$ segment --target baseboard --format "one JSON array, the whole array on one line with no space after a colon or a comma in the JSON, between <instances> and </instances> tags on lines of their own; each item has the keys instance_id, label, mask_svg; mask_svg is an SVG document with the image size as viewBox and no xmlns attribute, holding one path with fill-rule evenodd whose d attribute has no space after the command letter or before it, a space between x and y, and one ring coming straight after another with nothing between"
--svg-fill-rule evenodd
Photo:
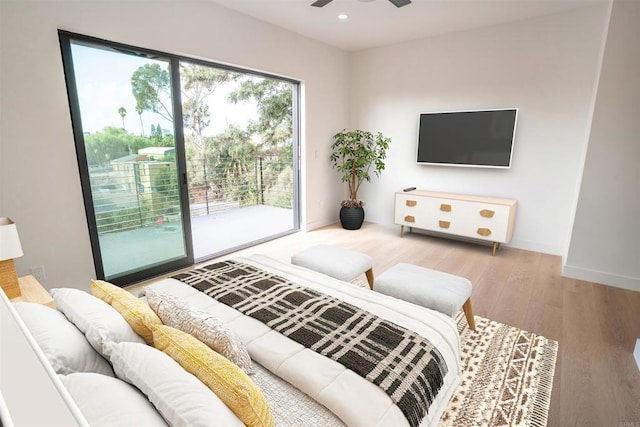
<instances>
[{"instance_id":1,"label":"baseboard","mask_svg":"<svg viewBox=\"0 0 640 427\"><path fill-rule=\"evenodd\" d=\"M317 229L336 223L338 221L334 218L332 219L327 219L308 222L306 224L302 225L302 231L311 231Z\"/></svg>"},{"instance_id":2,"label":"baseboard","mask_svg":"<svg viewBox=\"0 0 640 427\"><path fill-rule=\"evenodd\" d=\"M564 265L562 271L562 275L566 277L602 284L629 290L640 292L640 278L629 277L600 271L591 270L579 267Z\"/></svg>"},{"instance_id":3,"label":"baseboard","mask_svg":"<svg viewBox=\"0 0 640 427\"><path fill-rule=\"evenodd\" d=\"M529 241L514 239L507 245L510 247L536 252L560 256L564 252L560 246L543 244Z\"/></svg>"}]
</instances>

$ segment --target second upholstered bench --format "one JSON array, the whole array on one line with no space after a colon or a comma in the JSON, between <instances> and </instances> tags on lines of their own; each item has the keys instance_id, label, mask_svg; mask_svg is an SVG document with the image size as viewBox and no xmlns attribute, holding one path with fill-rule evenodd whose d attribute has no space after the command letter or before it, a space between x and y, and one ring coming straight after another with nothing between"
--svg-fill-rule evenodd
<instances>
[{"instance_id":1,"label":"second upholstered bench","mask_svg":"<svg viewBox=\"0 0 640 427\"><path fill-rule=\"evenodd\" d=\"M393 266L378 277L375 281L374 290L421 306L435 310L453 317L462 307L464 311L469 327L475 331L475 323L471 301L472 284L468 279L454 275L406 263L400 263Z\"/></svg>"}]
</instances>

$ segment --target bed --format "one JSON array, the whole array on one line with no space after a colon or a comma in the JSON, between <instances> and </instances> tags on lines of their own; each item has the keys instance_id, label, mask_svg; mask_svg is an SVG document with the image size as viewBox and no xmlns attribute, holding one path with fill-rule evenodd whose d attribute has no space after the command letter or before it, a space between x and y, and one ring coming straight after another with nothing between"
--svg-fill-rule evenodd
<instances>
[{"instance_id":1,"label":"bed","mask_svg":"<svg viewBox=\"0 0 640 427\"><path fill-rule=\"evenodd\" d=\"M454 320L443 314L342 282L307 269L280 262L266 256L255 255L210 265L205 271L195 270L149 284L141 293L161 293L219 319L238 336L253 362L254 370L251 378L264 395L276 425L423 426L436 425L460 379L459 337ZM165 412L179 413L182 409L166 408L190 393L166 398L159 404L154 388L175 388L154 384L138 384L140 372L151 369L152 362L132 362L123 369L121 360L126 354L145 350L145 361L157 357L140 342L133 346L107 344L102 331L84 334L100 342L90 344L101 349L101 354L111 361L115 375L136 386L170 424L182 424L168 420ZM365 320L351 331L341 332L340 316L345 308ZM396 328L403 337L402 343L388 340L387 335L372 343L361 337L378 337L377 331L383 328ZM285 303L295 296L295 305L308 307L300 313L275 309L281 303L274 294L286 294ZM369 367L365 360L357 357L368 344L381 353L379 361ZM331 316L337 316L326 336L316 335L318 318L323 326ZM217 417L219 425L243 424L227 412ZM264 283L278 280L272 294L262 292ZM151 383L169 375L150 374ZM308 318L314 319L306 329L300 326ZM164 372L169 372L170 365L162 358ZM247 293L252 286L261 292L254 294ZM322 306L308 296L323 300ZM196 403L184 401L181 405ZM404 351L400 356L394 351Z\"/></svg>"}]
</instances>

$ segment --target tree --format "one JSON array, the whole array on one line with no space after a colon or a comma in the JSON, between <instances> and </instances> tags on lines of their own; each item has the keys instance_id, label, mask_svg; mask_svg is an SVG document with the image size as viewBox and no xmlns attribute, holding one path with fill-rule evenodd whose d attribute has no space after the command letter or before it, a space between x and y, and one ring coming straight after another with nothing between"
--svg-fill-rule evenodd
<instances>
[{"instance_id":1,"label":"tree","mask_svg":"<svg viewBox=\"0 0 640 427\"><path fill-rule=\"evenodd\" d=\"M175 163L161 168L153 178L153 191L160 196L153 206L155 214L163 214L167 208L180 204L178 176Z\"/></svg>"},{"instance_id":2,"label":"tree","mask_svg":"<svg viewBox=\"0 0 640 427\"><path fill-rule=\"evenodd\" d=\"M216 89L220 84L230 80L229 71L184 62L180 64L183 104L183 117L185 130L190 130L193 134L192 142L201 153L204 149L204 133L210 122L210 114L209 107L205 101ZM136 110L140 116L142 127L142 111L151 111L158 114L169 121L173 121L172 109L169 103L171 99L171 81L169 71L162 68L157 64L145 64L134 72L131 79L132 92L136 100Z\"/></svg>"},{"instance_id":3,"label":"tree","mask_svg":"<svg viewBox=\"0 0 640 427\"><path fill-rule=\"evenodd\" d=\"M266 144L272 146L280 146L286 144L291 144L293 123L292 96L293 91L290 83L280 81L272 79L260 78L252 76L244 76L239 78L241 82L239 90L229 94L229 101L235 103L252 100L256 101L259 112L259 117L258 121L250 124L249 129L253 132L259 134Z\"/></svg>"},{"instance_id":4,"label":"tree","mask_svg":"<svg viewBox=\"0 0 640 427\"><path fill-rule=\"evenodd\" d=\"M125 129L125 126L124 119L127 114L127 112L125 108L124 107L120 107L118 110L118 114L121 116L122 122L122 128Z\"/></svg>"},{"instance_id":5,"label":"tree","mask_svg":"<svg viewBox=\"0 0 640 427\"><path fill-rule=\"evenodd\" d=\"M151 125L151 133L149 134L149 138L155 146L160 147L169 147L173 145L173 138L169 134L170 138L168 146L167 144L166 146L165 133L162 129L162 127L159 122L156 126Z\"/></svg>"},{"instance_id":6,"label":"tree","mask_svg":"<svg viewBox=\"0 0 640 427\"><path fill-rule=\"evenodd\" d=\"M215 191L220 199L237 201L243 206L256 204L255 168L256 148L251 142L250 136L246 131L230 125L224 132L206 140L207 148L207 163L215 166L211 172L210 181L215 183Z\"/></svg>"},{"instance_id":7,"label":"tree","mask_svg":"<svg viewBox=\"0 0 640 427\"><path fill-rule=\"evenodd\" d=\"M126 156L133 152L137 153L139 149L150 146L150 141L145 138L131 134L122 128L110 127L106 127L101 131L85 136L85 147L88 165L99 165L108 163L115 159Z\"/></svg>"},{"instance_id":8,"label":"tree","mask_svg":"<svg viewBox=\"0 0 640 427\"><path fill-rule=\"evenodd\" d=\"M143 137L145 136L144 127L142 117L143 110L138 106L136 106L136 111L139 116L140 123L141 127L141 132Z\"/></svg>"},{"instance_id":9,"label":"tree","mask_svg":"<svg viewBox=\"0 0 640 427\"><path fill-rule=\"evenodd\" d=\"M173 121L173 115L170 103L171 97L171 85L170 76L168 70L161 68L159 64L155 63L151 64L146 64L136 70L133 74L131 78L132 93L136 100L136 110L140 115L144 111L151 111L158 114L169 121Z\"/></svg>"},{"instance_id":10,"label":"tree","mask_svg":"<svg viewBox=\"0 0 640 427\"><path fill-rule=\"evenodd\" d=\"M378 176L385 168L386 151L391 141L390 138L384 137L380 132L374 133L357 129L352 131L343 130L334 135L334 141L331 147L330 161L335 169L342 174L341 181L348 183L350 198L342 202L342 207L362 207L364 203L356 198L361 184L365 181L370 182L372 175Z\"/></svg>"},{"instance_id":11,"label":"tree","mask_svg":"<svg viewBox=\"0 0 640 427\"><path fill-rule=\"evenodd\" d=\"M256 151L256 156L264 157L260 178L261 191L264 190L264 202L270 205L287 208L291 208L293 197L293 171L292 167L293 153L292 137L293 133L293 89L291 83L245 75L238 78L240 82L240 88L229 95L229 101L235 103L253 100L257 105L259 116L257 121L248 124L248 133L259 135L263 143Z\"/></svg>"},{"instance_id":12,"label":"tree","mask_svg":"<svg viewBox=\"0 0 640 427\"><path fill-rule=\"evenodd\" d=\"M182 94L183 98L183 116L185 129L192 130L194 137L192 141L200 152L204 152L205 146L204 133L210 122L210 109L204 100L214 93L217 87L221 84L230 80L230 76L228 71L189 63L181 63L181 81L183 88Z\"/></svg>"}]
</instances>

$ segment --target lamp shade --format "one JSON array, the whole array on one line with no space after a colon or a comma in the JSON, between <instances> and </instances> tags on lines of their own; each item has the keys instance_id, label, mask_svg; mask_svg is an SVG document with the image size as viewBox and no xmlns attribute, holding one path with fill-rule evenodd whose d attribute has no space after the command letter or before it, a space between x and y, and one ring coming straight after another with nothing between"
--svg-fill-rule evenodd
<instances>
[{"instance_id":1,"label":"lamp shade","mask_svg":"<svg viewBox=\"0 0 640 427\"><path fill-rule=\"evenodd\" d=\"M0 220L0 261L4 260L13 259L22 256L23 254L16 226L14 222L9 218L2 217Z\"/></svg>"}]
</instances>

